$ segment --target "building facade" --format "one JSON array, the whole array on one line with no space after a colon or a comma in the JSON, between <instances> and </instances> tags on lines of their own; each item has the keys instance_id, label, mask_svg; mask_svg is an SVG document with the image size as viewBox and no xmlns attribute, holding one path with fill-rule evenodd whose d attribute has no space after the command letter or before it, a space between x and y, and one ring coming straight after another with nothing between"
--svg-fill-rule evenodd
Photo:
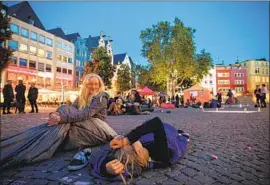
<instances>
[{"instance_id":1,"label":"building facade","mask_svg":"<svg viewBox=\"0 0 270 185\"><path fill-rule=\"evenodd\" d=\"M242 96L247 94L247 78L246 69L241 68L239 65L231 65L230 68L230 79L231 89L234 90L234 95L237 96Z\"/></svg>"},{"instance_id":2,"label":"building facade","mask_svg":"<svg viewBox=\"0 0 270 185\"><path fill-rule=\"evenodd\" d=\"M74 74L74 47L73 43L58 37L46 30L32 9L28 2L22 2L8 8L11 22L10 28L13 33L12 35L12 39L8 41L8 46L14 50L13 55L11 58L11 63L2 74L2 85L8 80L12 80L13 87L17 84L19 79L22 79L25 85L29 88L31 82L35 81L36 85L39 89L43 88L53 90L58 90L60 85L66 85L66 89L72 89L74 82L72 75ZM59 48L60 43L62 44L62 48Z\"/></svg>"},{"instance_id":3,"label":"building facade","mask_svg":"<svg viewBox=\"0 0 270 185\"><path fill-rule=\"evenodd\" d=\"M200 86L201 86L210 90L211 91L213 96L215 96L217 94L216 79L216 68L214 65L214 68L210 69L208 73L208 75L204 76L204 77L201 82Z\"/></svg>"},{"instance_id":4,"label":"building facade","mask_svg":"<svg viewBox=\"0 0 270 185\"><path fill-rule=\"evenodd\" d=\"M266 59L262 59L260 60L249 60L241 62L239 64L242 68L246 69L246 73L248 77L247 80L247 88L248 92L253 93L256 87L256 85L259 85L261 87L262 84L265 84L269 92L269 61L264 60Z\"/></svg>"}]
</instances>

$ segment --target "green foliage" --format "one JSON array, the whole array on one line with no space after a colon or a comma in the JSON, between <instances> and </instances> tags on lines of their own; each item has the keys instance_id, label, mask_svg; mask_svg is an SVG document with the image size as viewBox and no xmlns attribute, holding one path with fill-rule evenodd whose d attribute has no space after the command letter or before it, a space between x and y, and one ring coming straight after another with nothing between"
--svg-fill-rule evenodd
<instances>
[{"instance_id":1,"label":"green foliage","mask_svg":"<svg viewBox=\"0 0 270 185\"><path fill-rule=\"evenodd\" d=\"M0 72L2 72L8 65L10 56L12 56L12 52L14 52L8 48L6 44L7 41L11 39L12 32L11 32L9 28L10 28L10 19L6 16L4 16L1 12L0 14ZM2 2L0 2L0 10L4 9L3 8ZM5 47L2 47L3 46Z\"/></svg>"},{"instance_id":2,"label":"green foliage","mask_svg":"<svg viewBox=\"0 0 270 185\"><path fill-rule=\"evenodd\" d=\"M110 88L111 86L111 79L113 78L115 69L111 62L111 57L107 54L106 50L102 47L100 47L95 50L92 56L93 60L91 61L86 62L85 67L84 65L85 74L93 73L98 74L102 78L104 82L106 87Z\"/></svg>"},{"instance_id":3,"label":"green foliage","mask_svg":"<svg viewBox=\"0 0 270 185\"><path fill-rule=\"evenodd\" d=\"M197 73L196 80L198 82L200 82L203 78L203 76L207 75L209 70L213 67L213 61L211 57L210 53L209 53L204 50L202 50L201 53L196 55L197 68L196 75Z\"/></svg>"},{"instance_id":4,"label":"green foliage","mask_svg":"<svg viewBox=\"0 0 270 185\"><path fill-rule=\"evenodd\" d=\"M118 70L117 71L117 91L121 92L125 91L130 90L132 86L131 87L132 83L132 77L131 70L129 66L125 64L121 64Z\"/></svg>"},{"instance_id":5,"label":"green foliage","mask_svg":"<svg viewBox=\"0 0 270 185\"><path fill-rule=\"evenodd\" d=\"M141 33L140 38L142 42L142 56L146 57L148 61L151 66L147 75L143 71L140 78L141 82L146 82L145 81L160 85L163 88L167 86L169 79L173 79L174 83L178 83L177 85L181 87L185 80L186 79L194 79L192 78L201 79L201 74L205 74L207 69L209 68L208 64L210 64L212 60L209 53L204 52L200 55L196 57L195 51L194 36L195 30L189 27L185 27L183 23L177 18L174 19L173 25L166 21L159 22L151 28L147 28L146 30L142 30ZM144 81L141 79L142 77Z\"/></svg>"}]
</instances>

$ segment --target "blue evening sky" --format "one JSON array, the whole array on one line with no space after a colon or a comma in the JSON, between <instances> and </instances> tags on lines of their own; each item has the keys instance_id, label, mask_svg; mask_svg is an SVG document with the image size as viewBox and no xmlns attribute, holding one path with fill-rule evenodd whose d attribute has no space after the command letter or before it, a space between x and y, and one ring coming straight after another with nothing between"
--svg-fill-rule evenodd
<instances>
[{"instance_id":1,"label":"blue evening sky","mask_svg":"<svg viewBox=\"0 0 270 185\"><path fill-rule=\"evenodd\" d=\"M136 62L144 65L147 60L141 56L141 49L142 45L139 37L141 30L148 28L160 21L167 21L172 22L177 16L185 25L196 29L195 38L197 53L203 49L211 53L214 63L219 63L223 60L227 64L234 63L238 57L239 61L250 59L266 58L269 61L269 2L30 2L32 7L44 25L46 29L51 29L56 27L60 27L68 33L79 32L83 39L89 35L96 36L102 31L113 39L113 54L126 53ZM17 2L5 2L9 7Z\"/></svg>"}]
</instances>

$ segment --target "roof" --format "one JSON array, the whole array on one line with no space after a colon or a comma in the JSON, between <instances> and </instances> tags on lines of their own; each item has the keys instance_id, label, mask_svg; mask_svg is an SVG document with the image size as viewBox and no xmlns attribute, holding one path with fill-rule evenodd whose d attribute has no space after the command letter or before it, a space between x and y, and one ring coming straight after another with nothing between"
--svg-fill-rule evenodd
<instances>
[{"instance_id":1,"label":"roof","mask_svg":"<svg viewBox=\"0 0 270 185\"><path fill-rule=\"evenodd\" d=\"M88 38L86 38L86 42L87 46L89 49L94 48L98 48L99 44L99 42L100 36L91 37L91 36L90 34Z\"/></svg>"},{"instance_id":2,"label":"roof","mask_svg":"<svg viewBox=\"0 0 270 185\"><path fill-rule=\"evenodd\" d=\"M114 58L113 57L114 64L118 64L120 62L121 65L124 60L127 54L125 53L122 54L117 54L113 56Z\"/></svg>"},{"instance_id":3,"label":"roof","mask_svg":"<svg viewBox=\"0 0 270 185\"><path fill-rule=\"evenodd\" d=\"M67 40L72 41L73 40L77 40L78 37L81 37L79 33L74 33L66 35Z\"/></svg>"},{"instance_id":4,"label":"roof","mask_svg":"<svg viewBox=\"0 0 270 185\"><path fill-rule=\"evenodd\" d=\"M46 30L49 32L55 35L56 36L61 38L67 40L67 38L65 34L61 28L53 28L55 29Z\"/></svg>"},{"instance_id":5,"label":"roof","mask_svg":"<svg viewBox=\"0 0 270 185\"><path fill-rule=\"evenodd\" d=\"M45 28L40 20L30 5L27 1L24 1L9 7L8 9L8 13L9 15L26 23L30 24L29 21L30 19L34 21L34 26L39 28L43 30L45 30Z\"/></svg>"}]
</instances>

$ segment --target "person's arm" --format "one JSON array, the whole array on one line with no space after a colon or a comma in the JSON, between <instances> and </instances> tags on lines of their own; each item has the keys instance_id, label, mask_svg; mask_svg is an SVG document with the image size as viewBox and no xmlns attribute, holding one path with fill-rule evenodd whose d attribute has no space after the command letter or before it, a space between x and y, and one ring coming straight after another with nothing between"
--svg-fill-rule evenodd
<instances>
[{"instance_id":1,"label":"person's arm","mask_svg":"<svg viewBox=\"0 0 270 185\"><path fill-rule=\"evenodd\" d=\"M94 97L90 105L86 106L84 109L80 109L77 111L71 114L61 114L59 111L60 115L60 119L61 117L60 123L70 123L82 121L86 120L93 116L103 109L106 109L107 107L107 98L103 96L96 96L98 97Z\"/></svg>"},{"instance_id":2,"label":"person's arm","mask_svg":"<svg viewBox=\"0 0 270 185\"><path fill-rule=\"evenodd\" d=\"M159 162L161 162L161 164L165 166L169 164L170 158L169 152L166 135L162 121L157 117L156 117L152 119L139 126L133 130L129 133L128 133L126 137L127 137L130 143L131 144L132 144L137 141L140 137L147 134L152 133L154 134L154 150L156 151L160 151L160 152L153 154L155 156L155 160ZM149 152L150 156L152 156L151 155Z\"/></svg>"}]
</instances>

